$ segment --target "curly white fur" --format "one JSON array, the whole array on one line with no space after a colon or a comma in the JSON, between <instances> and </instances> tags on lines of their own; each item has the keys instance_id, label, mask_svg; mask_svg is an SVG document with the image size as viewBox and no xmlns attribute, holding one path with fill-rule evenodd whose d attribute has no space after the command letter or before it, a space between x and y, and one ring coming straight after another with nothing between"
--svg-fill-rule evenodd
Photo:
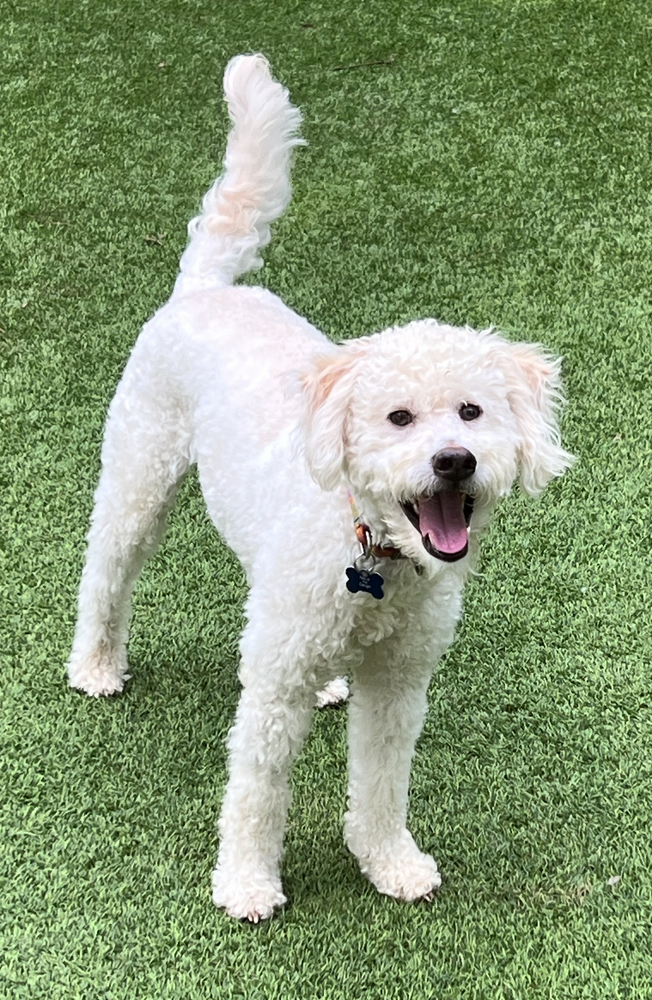
<instances>
[{"instance_id":1,"label":"curly white fur","mask_svg":"<svg viewBox=\"0 0 652 1000\"><path fill-rule=\"evenodd\" d=\"M381 892L407 900L429 896L441 881L434 859L420 852L406 828L408 782L413 751L426 712L426 691L434 666L455 635L464 583L492 508L519 475L525 492L536 493L570 464L558 435L559 364L535 346L511 343L499 336L424 320L336 346L267 290L230 286L233 279L258 263L257 253L290 198L289 163L300 119L284 88L272 80L263 56L234 58L225 71L225 91L233 124L223 174L204 198L203 211L190 225L190 241L171 300L143 327L110 408L79 600L79 618L68 668L70 684L96 696L119 692L128 678L126 651L131 588L146 558L157 547L180 477L196 462L211 518L244 565L250 587L241 650L241 699L229 738L230 774L220 821L221 846L213 879L214 901L233 916L258 921L284 902L280 873L290 765L306 734L319 690L327 686L321 701L347 696L341 674L354 677L349 714L350 772L346 840L366 874ZM350 490L377 544L399 548L401 559L378 559L386 594L381 600L345 589L345 570L359 554L349 503ZM474 457L476 468L452 488L436 470L436 457L450 451ZM473 495L476 505L467 532L456 508L452 529L436 504ZM444 558L428 549L429 539L442 537L453 553ZM410 504L430 530L406 515Z\"/></svg>"}]
</instances>

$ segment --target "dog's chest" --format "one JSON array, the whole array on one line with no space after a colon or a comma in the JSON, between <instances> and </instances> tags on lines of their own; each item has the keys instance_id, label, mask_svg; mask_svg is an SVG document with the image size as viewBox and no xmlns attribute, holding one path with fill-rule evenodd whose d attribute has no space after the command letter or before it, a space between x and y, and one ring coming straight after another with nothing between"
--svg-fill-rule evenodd
<instances>
[{"instance_id":1,"label":"dog's chest","mask_svg":"<svg viewBox=\"0 0 652 1000\"><path fill-rule=\"evenodd\" d=\"M409 563L396 565L379 566L377 572L383 576L382 598L376 598L369 592L347 593L345 606L349 620L350 638L357 644L368 646L412 629L424 619L423 606L431 603L434 595L430 584L418 576L413 565Z\"/></svg>"}]
</instances>

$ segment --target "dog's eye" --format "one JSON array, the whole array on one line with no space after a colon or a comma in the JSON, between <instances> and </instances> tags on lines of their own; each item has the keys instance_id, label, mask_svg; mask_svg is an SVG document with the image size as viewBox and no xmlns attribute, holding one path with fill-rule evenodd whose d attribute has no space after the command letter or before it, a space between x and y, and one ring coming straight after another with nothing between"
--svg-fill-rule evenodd
<instances>
[{"instance_id":1,"label":"dog's eye","mask_svg":"<svg viewBox=\"0 0 652 1000\"><path fill-rule=\"evenodd\" d=\"M481 416L482 412L483 412L480 406L472 403L464 402L459 408L458 413L462 420L471 421L476 419Z\"/></svg>"},{"instance_id":2,"label":"dog's eye","mask_svg":"<svg viewBox=\"0 0 652 1000\"><path fill-rule=\"evenodd\" d=\"M413 414L407 410L398 410L392 412L388 415L388 419L397 426L405 426L413 422L414 418Z\"/></svg>"}]
</instances>

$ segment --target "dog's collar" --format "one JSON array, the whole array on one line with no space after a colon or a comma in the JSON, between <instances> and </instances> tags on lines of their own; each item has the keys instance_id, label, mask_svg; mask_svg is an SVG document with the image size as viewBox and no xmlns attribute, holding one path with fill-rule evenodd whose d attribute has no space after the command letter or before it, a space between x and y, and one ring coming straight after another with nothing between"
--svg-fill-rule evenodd
<instances>
[{"instance_id":1,"label":"dog's collar","mask_svg":"<svg viewBox=\"0 0 652 1000\"><path fill-rule=\"evenodd\" d=\"M349 490L348 497L353 517L355 533L358 540L361 546L365 557L397 559L403 556L401 550L392 546L382 546L374 543L372 533L370 528L363 520L358 510L351 492Z\"/></svg>"}]
</instances>

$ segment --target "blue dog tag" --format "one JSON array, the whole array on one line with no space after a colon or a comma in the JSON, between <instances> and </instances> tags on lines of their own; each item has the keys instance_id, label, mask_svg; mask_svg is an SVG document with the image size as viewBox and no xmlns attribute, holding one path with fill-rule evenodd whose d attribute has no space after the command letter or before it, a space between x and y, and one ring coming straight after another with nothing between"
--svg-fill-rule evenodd
<instances>
[{"instance_id":1,"label":"blue dog tag","mask_svg":"<svg viewBox=\"0 0 652 1000\"><path fill-rule=\"evenodd\" d=\"M384 595L383 588L384 579L377 573L362 569L359 570L352 566L346 569L347 582L346 585L348 591L352 593L363 592L369 593L376 599L382 599Z\"/></svg>"}]
</instances>

